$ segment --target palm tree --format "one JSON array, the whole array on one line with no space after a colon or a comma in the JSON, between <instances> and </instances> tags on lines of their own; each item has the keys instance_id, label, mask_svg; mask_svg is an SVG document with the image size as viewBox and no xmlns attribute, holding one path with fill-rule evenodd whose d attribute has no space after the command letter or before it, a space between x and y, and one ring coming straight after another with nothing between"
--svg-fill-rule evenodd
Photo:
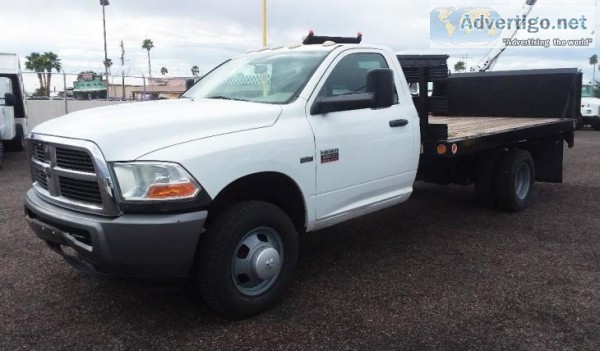
<instances>
[{"instance_id":1,"label":"palm tree","mask_svg":"<svg viewBox=\"0 0 600 351\"><path fill-rule=\"evenodd\" d=\"M62 66L60 61L61 61L55 53L51 52L47 52L42 55L43 60L44 68L47 73L46 84L46 89L47 97L50 93L50 91L52 72L53 69L60 73Z\"/></svg>"},{"instance_id":2,"label":"palm tree","mask_svg":"<svg viewBox=\"0 0 600 351\"><path fill-rule=\"evenodd\" d=\"M164 75L168 74L168 70L167 68L163 66L160 71L163 76L166 76Z\"/></svg>"},{"instance_id":3,"label":"palm tree","mask_svg":"<svg viewBox=\"0 0 600 351\"><path fill-rule=\"evenodd\" d=\"M151 39L144 39L143 43L142 44L142 48L147 50L148 58L148 64L149 70L148 68L149 76L150 78L152 75L151 65L150 52L151 49L154 48L154 45Z\"/></svg>"},{"instance_id":4,"label":"palm tree","mask_svg":"<svg viewBox=\"0 0 600 351\"><path fill-rule=\"evenodd\" d=\"M464 61L458 61L454 66L454 70L457 72L464 72L466 69L466 65Z\"/></svg>"},{"instance_id":5,"label":"palm tree","mask_svg":"<svg viewBox=\"0 0 600 351\"><path fill-rule=\"evenodd\" d=\"M595 67L593 69L593 74L592 83L595 83L595 76L596 66L598 63L598 55L595 54L589 58L589 64Z\"/></svg>"},{"instance_id":6,"label":"palm tree","mask_svg":"<svg viewBox=\"0 0 600 351\"><path fill-rule=\"evenodd\" d=\"M27 61L25 63L25 68L32 71L37 73L38 78L40 85L40 91L45 88L45 77L40 73L44 71L44 65L41 56L38 52L33 52L28 56L26 56Z\"/></svg>"},{"instance_id":7,"label":"palm tree","mask_svg":"<svg viewBox=\"0 0 600 351\"><path fill-rule=\"evenodd\" d=\"M193 76L197 77L198 76L200 71L198 66L196 65L194 65L191 69L191 71L193 75Z\"/></svg>"}]
</instances>

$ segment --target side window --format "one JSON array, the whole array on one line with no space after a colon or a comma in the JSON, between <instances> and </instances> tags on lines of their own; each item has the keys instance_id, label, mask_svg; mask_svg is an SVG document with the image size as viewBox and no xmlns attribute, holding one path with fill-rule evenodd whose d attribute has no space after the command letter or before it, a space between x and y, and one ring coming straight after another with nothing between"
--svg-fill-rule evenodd
<instances>
[{"instance_id":1,"label":"side window","mask_svg":"<svg viewBox=\"0 0 600 351\"><path fill-rule=\"evenodd\" d=\"M355 53L347 56L340 60L327 79L319 94L322 97L331 97L343 95L357 94L366 92L367 80L367 74L371 69L386 68L390 68L382 55L373 53ZM396 93L395 104L398 101Z\"/></svg>"},{"instance_id":2,"label":"side window","mask_svg":"<svg viewBox=\"0 0 600 351\"><path fill-rule=\"evenodd\" d=\"M12 92L11 83L10 79L9 79L5 77L0 77L0 106L4 106L5 104L5 93L10 93Z\"/></svg>"}]
</instances>

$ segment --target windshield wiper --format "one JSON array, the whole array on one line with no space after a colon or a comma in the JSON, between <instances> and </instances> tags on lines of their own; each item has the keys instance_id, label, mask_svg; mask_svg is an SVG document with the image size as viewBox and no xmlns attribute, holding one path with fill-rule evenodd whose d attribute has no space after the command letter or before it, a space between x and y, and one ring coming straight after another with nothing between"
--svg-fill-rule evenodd
<instances>
[{"instance_id":1,"label":"windshield wiper","mask_svg":"<svg viewBox=\"0 0 600 351\"><path fill-rule=\"evenodd\" d=\"M220 99L224 100L241 101L248 101L242 99L225 96L219 95L217 96L210 96L207 98L212 99Z\"/></svg>"}]
</instances>

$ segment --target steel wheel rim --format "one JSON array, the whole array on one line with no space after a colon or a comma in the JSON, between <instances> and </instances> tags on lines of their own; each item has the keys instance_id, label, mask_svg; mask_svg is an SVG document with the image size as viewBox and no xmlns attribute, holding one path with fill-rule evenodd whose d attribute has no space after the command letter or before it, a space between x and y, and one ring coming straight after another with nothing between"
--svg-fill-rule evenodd
<instances>
[{"instance_id":1,"label":"steel wheel rim","mask_svg":"<svg viewBox=\"0 0 600 351\"><path fill-rule=\"evenodd\" d=\"M515 181L515 192L518 199L523 200L526 198L530 190L531 184L531 173L529 165L527 163L523 163L518 169L517 174Z\"/></svg>"},{"instance_id":2,"label":"steel wheel rim","mask_svg":"<svg viewBox=\"0 0 600 351\"><path fill-rule=\"evenodd\" d=\"M262 294L270 289L277 280L281 272L284 260L283 249L283 243L278 233L273 228L265 227L260 227L252 230L245 235L239 242L232 256L231 273L234 285L239 292L247 296L256 296Z\"/></svg>"}]
</instances>

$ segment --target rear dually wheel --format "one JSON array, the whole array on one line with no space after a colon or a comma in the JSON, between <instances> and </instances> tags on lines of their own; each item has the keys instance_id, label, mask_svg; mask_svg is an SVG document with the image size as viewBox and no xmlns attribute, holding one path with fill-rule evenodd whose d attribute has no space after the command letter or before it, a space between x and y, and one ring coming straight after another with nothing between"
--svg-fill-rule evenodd
<instances>
[{"instance_id":1,"label":"rear dually wheel","mask_svg":"<svg viewBox=\"0 0 600 351\"><path fill-rule=\"evenodd\" d=\"M510 150L501 158L497 169L495 185L496 191L497 203L499 207L507 211L518 212L525 210L528 206L534 185L535 177L535 167L533 159L530 153L524 150Z\"/></svg>"}]
</instances>

